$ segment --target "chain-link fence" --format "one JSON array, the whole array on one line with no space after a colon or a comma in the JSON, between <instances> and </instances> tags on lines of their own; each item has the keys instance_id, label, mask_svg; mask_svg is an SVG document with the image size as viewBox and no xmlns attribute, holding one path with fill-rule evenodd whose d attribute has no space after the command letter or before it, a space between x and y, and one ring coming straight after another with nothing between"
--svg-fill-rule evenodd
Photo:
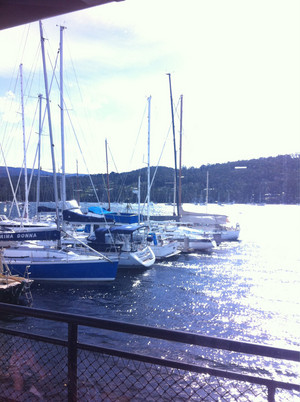
<instances>
[{"instance_id":1,"label":"chain-link fence","mask_svg":"<svg viewBox=\"0 0 300 402\"><path fill-rule=\"evenodd\" d=\"M69 323L67 339L58 339L26 333L1 327L0 322L0 401L6 401L119 401L237 401L300 401L299 373L299 352L242 343L207 337L128 324L119 323L65 314L0 304L0 314L6 311L47 319ZM176 340L182 343L192 344L219 349L234 350L240 352L251 349L253 353L274 358L287 359L292 362L295 372L289 374L294 382L284 382L268 378L257 370L254 375L222 370L208 367L203 364L185 363L183 359L173 360L125 351L126 345L118 350L78 342L78 326L90 327L123 332L128 334L172 341Z\"/></svg>"}]
</instances>

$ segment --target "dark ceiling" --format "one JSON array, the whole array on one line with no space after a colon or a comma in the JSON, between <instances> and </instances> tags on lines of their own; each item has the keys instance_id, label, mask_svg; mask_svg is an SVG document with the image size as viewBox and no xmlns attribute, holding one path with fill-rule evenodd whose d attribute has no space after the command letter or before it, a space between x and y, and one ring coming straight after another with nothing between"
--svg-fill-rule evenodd
<instances>
[{"instance_id":1,"label":"dark ceiling","mask_svg":"<svg viewBox=\"0 0 300 402\"><path fill-rule=\"evenodd\" d=\"M122 0L0 0L0 30L44 19L71 12L116 1L124 1Z\"/></svg>"}]
</instances>

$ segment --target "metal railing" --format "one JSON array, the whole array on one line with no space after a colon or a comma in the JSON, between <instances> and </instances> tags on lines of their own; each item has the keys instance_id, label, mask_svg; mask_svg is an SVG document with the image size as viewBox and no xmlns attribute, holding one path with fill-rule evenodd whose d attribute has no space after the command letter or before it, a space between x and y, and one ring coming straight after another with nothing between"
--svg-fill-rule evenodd
<instances>
[{"instance_id":1,"label":"metal railing","mask_svg":"<svg viewBox=\"0 0 300 402\"><path fill-rule=\"evenodd\" d=\"M0 324L0 400L30 401L34 400L53 401L138 401L144 399L148 401L182 401L187 400L220 401L261 401L293 401L300 397L299 373L300 351L284 349L211 337L185 332L169 330L57 312L11 305L0 303L0 317L12 315L65 323L67 328L65 339L12 329ZM93 345L80 341L79 328L85 327L143 337L149 340L159 340L192 347L201 347L201 350L227 351L235 356L255 356L251 363L251 369L246 369L248 358L240 358L242 369L236 370L221 369L222 365L216 361L209 365L206 358L191 363L183 360L182 355L179 359L157 357L144 353L129 352L127 343L120 339L121 350L99 346L103 336L95 337L98 343ZM267 359L288 363L288 380L274 379L274 375L266 375L273 371L258 366ZM254 362L258 368L253 369Z\"/></svg>"}]
</instances>

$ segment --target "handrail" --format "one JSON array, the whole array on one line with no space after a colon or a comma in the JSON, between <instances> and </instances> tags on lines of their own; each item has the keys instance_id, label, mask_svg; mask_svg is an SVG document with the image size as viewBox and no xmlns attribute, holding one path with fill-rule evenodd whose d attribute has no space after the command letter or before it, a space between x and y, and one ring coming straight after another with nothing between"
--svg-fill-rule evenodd
<instances>
[{"instance_id":1,"label":"handrail","mask_svg":"<svg viewBox=\"0 0 300 402\"><path fill-rule=\"evenodd\" d=\"M53 337L49 338L41 335L0 327L0 333L13 337L15 336L39 342L44 342L63 346L67 348L68 402L77 402L78 386L78 350L84 350L104 354L108 356L116 356L133 361L147 362L158 367L163 366L173 369L177 369L193 373L206 374L210 376L245 382L267 387L267 402L275 402L276 389L285 390L291 392L300 392L300 385L296 383L286 382L260 376L254 376L250 374L241 373L193 364L134 353L122 350L108 348L101 346L91 345L78 342L78 326L84 326L97 328L171 341L242 353L293 361L300 362L300 351L229 340L221 338L198 335L198 334L151 327L117 321L113 321L72 314L0 303L0 313L25 316L67 323L68 327L68 334L65 340Z\"/></svg>"},{"instance_id":2,"label":"handrail","mask_svg":"<svg viewBox=\"0 0 300 402\"><path fill-rule=\"evenodd\" d=\"M217 349L221 349L241 353L250 354L293 361L300 362L300 351L273 347L264 345L245 342L230 340L222 338L206 336L193 333L146 326L137 324L133 324L119 321L109 320L67 313L57 312L54 311L0 303L0 312L4 312L12 314L20 314L36 318L41 318L56 321L65 322L72 324L84 326L88 326L120 332L178 342L185 343Z\"/></svg>"}]
</instances>

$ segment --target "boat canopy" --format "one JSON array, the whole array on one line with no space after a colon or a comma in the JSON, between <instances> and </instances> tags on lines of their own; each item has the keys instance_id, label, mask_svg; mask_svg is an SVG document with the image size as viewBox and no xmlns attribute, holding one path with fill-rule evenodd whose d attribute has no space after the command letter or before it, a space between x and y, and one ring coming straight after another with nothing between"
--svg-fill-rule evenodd
<instances>
[{"instance_id":1,"label":"boat canopy","mask_svg":"<svg viewBox=\"0 0 300 402\"><path fill-rule=\"evenodd\" d=\"M101 242L105 242L105 235L109 233L113 235L121 234L125 234L130 235L134 232L138 230L147 227L144 225L115 225L117 226L112 226L108 228L106 227L100 227L95 230L95 234L96 240Z\"/></svg>"},{"instance_id":2,"label":"boat canopy","mask_svg":"<svg viewBox=\"0 0 300 402\"><path fill-rule=\"evenodd\" d=\"M99 223L112 222L114 221L113 217L109 216L108 214L104 216L102 215L96 216L96 214L92 215L85 214L79 213L69 210L64 210L63 213L63 220L70 222L87 223Z\"/></svg>"}]
</instances>

